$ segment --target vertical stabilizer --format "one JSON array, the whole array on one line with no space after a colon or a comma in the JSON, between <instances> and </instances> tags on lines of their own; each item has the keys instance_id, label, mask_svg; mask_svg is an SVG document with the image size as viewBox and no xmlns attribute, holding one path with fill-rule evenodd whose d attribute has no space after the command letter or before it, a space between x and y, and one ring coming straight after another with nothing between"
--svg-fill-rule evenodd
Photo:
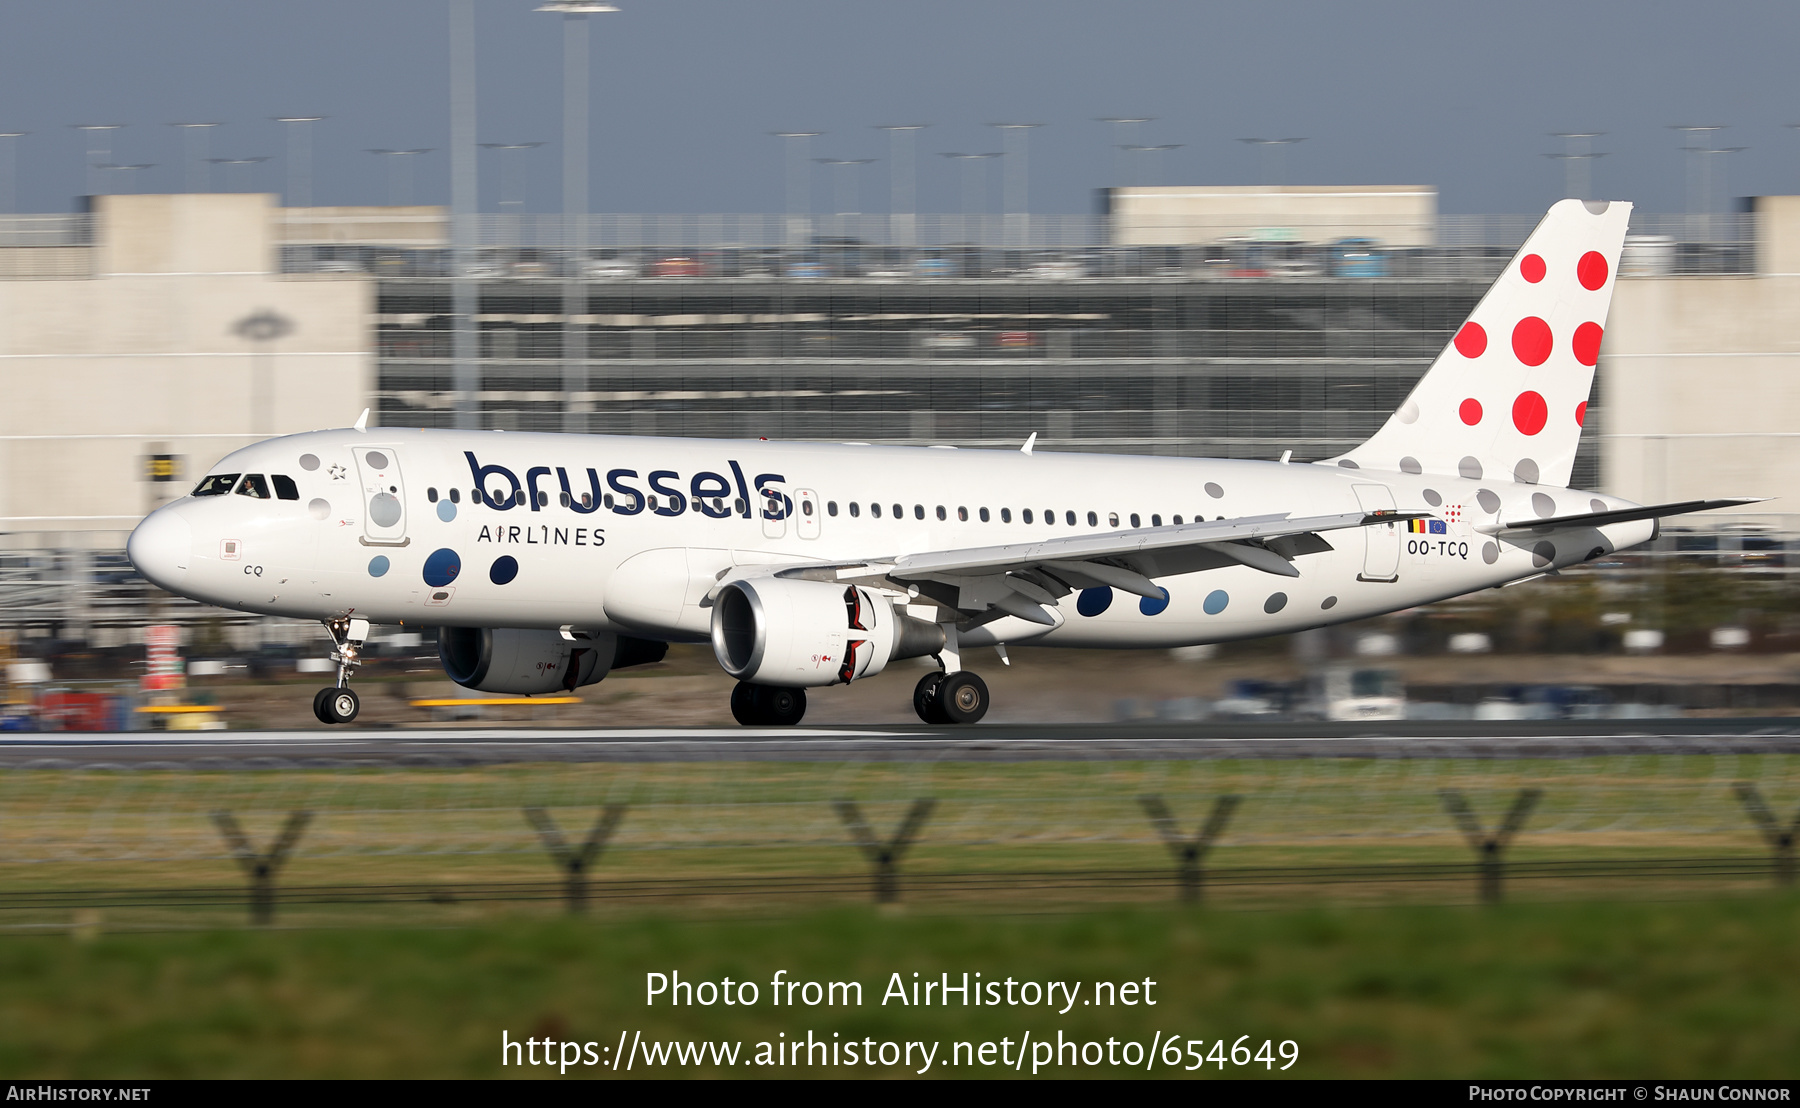
<instances>
[{"instance_id":1,"label":"vertical stabilizer","mask_svg":"<svg viewBox=\"0 0 1800 1108\"><path fill-rule=\"evenodd\" d=\"M1631 208L1630 203L1568 200L1555 204L1408 397L1375 436L1331 463L1346 467L1448 475L1560 486L1569 484Z\"/></svg>"}]
</instances>

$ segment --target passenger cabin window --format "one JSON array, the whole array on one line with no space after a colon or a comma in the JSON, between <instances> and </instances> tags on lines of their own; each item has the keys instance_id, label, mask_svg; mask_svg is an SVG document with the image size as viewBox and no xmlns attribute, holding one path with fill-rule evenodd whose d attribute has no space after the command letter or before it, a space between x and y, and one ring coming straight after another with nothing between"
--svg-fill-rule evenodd
<instances>
[{"instance_id":1,"label":"passenger cabin window","mask_svg":"<svg viewBox=\"0 0 1800 1108\"><path fill-rule=\"evenodd\" d=\"M947 518L946 508L942 505L938 505L935 510L936 518L940 521L945 521Z\"/></svg>"},{"instance_id":2,"label":"passenger cabin window","mask_svg":"<svg viewBox=\"0 0 1800 1108\"><path fill-rule=\"evenodd\" d=\"M1138 528L1141 526L1140 517L1138 513L1132 513L1129 518L1130 526L1133 528Z\"/></svg>"},{"instance_id":3,"label":"passenger cabin window","mask_svg":"<svg viewBox=\"0 0 1800 1108\"><path fill-rule=\"evenodd\" d=\"M456 488L449 489L449 498L452 505L460 503L460 490Z\"/></svg>"},{"instance_id":4,"label":"passenger cabin window","mask_svg":"<svg viewBox=\"0 0 1800 1108\"><path fill-rule=\"evenodd\" d=\"M882 515L882 505L876 501L870 504L870 510L872 518L880 518Z\"/></svg>"},{"instance_id":5,"label":"passenger cabin window","mask_svg":"<svg viewBox=\"0 0 1800 1108\"><path fill-rule=\"evenodd\" d=\"M1178 514L1172 517L1172 523L1178 526L1183 524L1183 517Z\"/></svg>"},{"instance_id":6,"label":"passenger cabin window","mask_svg":"<svg viewBox=\"0 0 1800 1108\"><path fill-rule=\"evenodd\" d=\"M892 511L894 519L900 519L904 517L904 513L903 506L897 503L892 506Z\"/></svg>"},{"instance_id":7,"label":"passenger cabin window","mask_svg":"<svg viewBox=\"0 0 1800 1108\"><path fill-rule=\"evenodd\" d=\"M1022 510L1021 516L1022 522L1029 525L1034 522L1032 509L1027 508Z\"/></svg>"},{"instance_id":8,"label":"passenger cabin window","mask_svg":"<svg viewBox=\"0 0 1800 1108\"><path fill-rule=\"evenodd\" d=\"M1160 514L1152 514L1151 519L1151 525L1154 527L1162 527L1162 519Z\"/></svg>"},{"instance_id":9,"label":"passenger cabin window","mask_svg":"<svg viewBox=\"0 0 1800 1108\"><path fill-rule=\"evenodd\" d=\"M272 476L273 485L278 498L282 500L296 501L300 498L296 482L290 476L277 474Z\"/></svg>"},{"instance_id":10,"label":"passenger cabin window","mask_svg":"<svg viewBox=\"0 0 1800 1108\"><path fill-rule=\"evenodd\" d=\"M1000 511L1001 522L1006 523L1010 523L1012 520L1012 514L1010 508L1002 508Z\"/></svg>"},{"instance_id":11,"label":"passenger cabin window","mask_svg":"<svg viewBox=\"0 0 1800 1108\"><path fill-rule=\"evenodd\" d=\"M246 474L236 490L238 495L259 499L271 499L267 482L262 474Z\"/></svg>"},{"instance_id":12,"label":"passenger cabin window","mask_svg":"<svg viewBox=\"0 0 1800 1108\"><path fill-rule=\"evenodd\" d=\"M1116 528L1119 526L1120 520L1118 513L1114 512L1109 514L1108 518L1110 527Z\"/></svg>"},{"instance_id":13,"label":"passenger cabin window","mask_svg":"<svg viewBox=\"0 0 1800 1108\"><path fill-rule=\"evenodd\" d=\"M959 506L957 510L958 520L964 522L968 521L969 517L968 509L963 506Z\"/></svg>"},{"instance_id":14,"label":"passenger cabin window","mask_svg":"<svg viewBox=\"0 0 1800 1108\"><path fill-rule=\"evenodd\" d=\"M1045 510L1043 517L1046 525L1054 525L1056 520L1056 514L1054 510Z\"/></svg>"},{"instance_id":15,"label":"passenger cabin window","mask_svg":"<svg viewBox=\"0 0 1800 1108\"><path fill-rule=\"evenodd\" d=\"M850 516L857 519L860 515L860 508L858 502L850 502L848 506Z\"/></svg>"},{"instance_id":16,"label":"passenger cabin window","mask_svg":"<svg viewBox=\"0 0 1800 1108\"><path fill-rule=\"evenodd\" d=\"M434 487L427 488L427 497L428 503L435 504L439 501L438 490Z\"/></svg>"},{"instance_id":17,"label":"passenger cabin window","mask_svg":"<svg viewBox=\"0 0 1800 1108\"><path fill-rule=\"evenodd\" d=\"M1089 526L1098 526L1098 517L1096 513L1090 510L1087 514L1087 521Z\"/></svg>"},{"instance_id":18,"label":"passenger cabin window","mask_svg":"<svg viewBox=\"0 0 1800 1108\"><path fill-rule=\"evenodd\" d=\"M223 495L229 493L241 475L237 473L210 475L204 478L195 489L192 495L197 497Z\"/></svg>"},{"instance_id":19,"label":"passenger cabin window","mask_svg":"<svg viewBox=\"0 0 1800 1108\"><path fill-rule=\"evenodd\" d=\"M990 521L990 516L989 509L985 507L979 508L979 517L981 522L985 523Z\"/></svg>"},{"instance_id":20,"label":"passenger cabin window","mask_svg":"<svg viewBox=\"0 0 1800 1108\"><path fill-rule=\"evenodd\" d=\"M1076 513L1072 510L1065 511L1065 520L1068 526L1075 526L1077 523Z\"/></svg>"}]
</instances>

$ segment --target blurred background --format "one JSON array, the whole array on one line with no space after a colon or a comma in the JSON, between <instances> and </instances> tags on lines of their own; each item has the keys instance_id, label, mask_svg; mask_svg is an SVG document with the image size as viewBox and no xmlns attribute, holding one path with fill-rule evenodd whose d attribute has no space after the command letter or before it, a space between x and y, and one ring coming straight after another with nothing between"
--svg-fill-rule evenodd
<instances>
[{"instance_id":1,"label":"blurred background","mask_svg":"<svg viewBox=\"0 0 1800 1108\"><path fill-rule=\"evenodd\" d=\"M1550 203L1566 195L1637 203L1573 483L1648 502L1731 495L1776 497L1745 512L1667 521L1656 543L1531 584L1292 639L1107 657L1019 650L998 697L1014 721L1281 717L1495 719L1792 713L1799 708L1800 392L1788 377L1800 345L1800 137L1778 108L1798 14L1776 6L1519 5L1507 24L1401 4L1174 9L1152 4L819 5L424 2L265 9L190 0L165 6L13 7L0 46L0 729L313 726L303 704L329 667L319 628L215 610L163 594L136 576L122 550L139 517L187 490L224 453L266 436L350 423L365 406L382 426L840 440L1010 449L1036 431L1040 449L1307 460L1335 455L1372 433L1407 393ZM546 722L727 722L724 679L704 651L677 649L662 666L613 677ZM429 630L379 638L363 673L367 720L420 726L530 718L530 709L413 707L448 693ZM907 721L905 680L818 697L816 721Z\"/></svg>"}]
</instances>

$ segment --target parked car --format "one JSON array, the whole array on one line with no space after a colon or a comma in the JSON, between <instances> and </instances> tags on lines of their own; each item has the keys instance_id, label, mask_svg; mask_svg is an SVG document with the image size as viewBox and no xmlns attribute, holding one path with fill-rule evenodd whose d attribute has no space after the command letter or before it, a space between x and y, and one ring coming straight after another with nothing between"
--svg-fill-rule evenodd
<instances>
[{"instance_id":1,"label":"parked car","mask_svg":"<svg viewBox=\"0 0 1800 1108\"><path fill-rule=\"evenodd\" d=\"M1372 238L1349 237L1336 240L1329 248L1331 275L1337 277L1385 277L1390 275L1386 255L1379 250L1380 241Z\"/></svg>"}]
</instances>

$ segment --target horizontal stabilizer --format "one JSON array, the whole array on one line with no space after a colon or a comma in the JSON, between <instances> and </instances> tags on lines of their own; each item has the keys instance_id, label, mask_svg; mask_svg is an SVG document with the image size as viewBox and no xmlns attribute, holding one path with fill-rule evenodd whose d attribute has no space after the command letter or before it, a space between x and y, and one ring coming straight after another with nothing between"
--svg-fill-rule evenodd
<instances>
[{"instance_id":1,"label":"horizontal stabilizer","mask_svg":"<svg viewBox=\"0 0 1800 1108\"><path fill-rule=\"evenodd\" d=\"M1476 530L1489 534L1536 532L1583 527L1595 527L1610 524L1659 518L1762 502L1771 498L1755 498L1745 497L1689 501L1529 520L1512 521L1491 525L1478 526Z\"/></svg>"}]
</instances>

